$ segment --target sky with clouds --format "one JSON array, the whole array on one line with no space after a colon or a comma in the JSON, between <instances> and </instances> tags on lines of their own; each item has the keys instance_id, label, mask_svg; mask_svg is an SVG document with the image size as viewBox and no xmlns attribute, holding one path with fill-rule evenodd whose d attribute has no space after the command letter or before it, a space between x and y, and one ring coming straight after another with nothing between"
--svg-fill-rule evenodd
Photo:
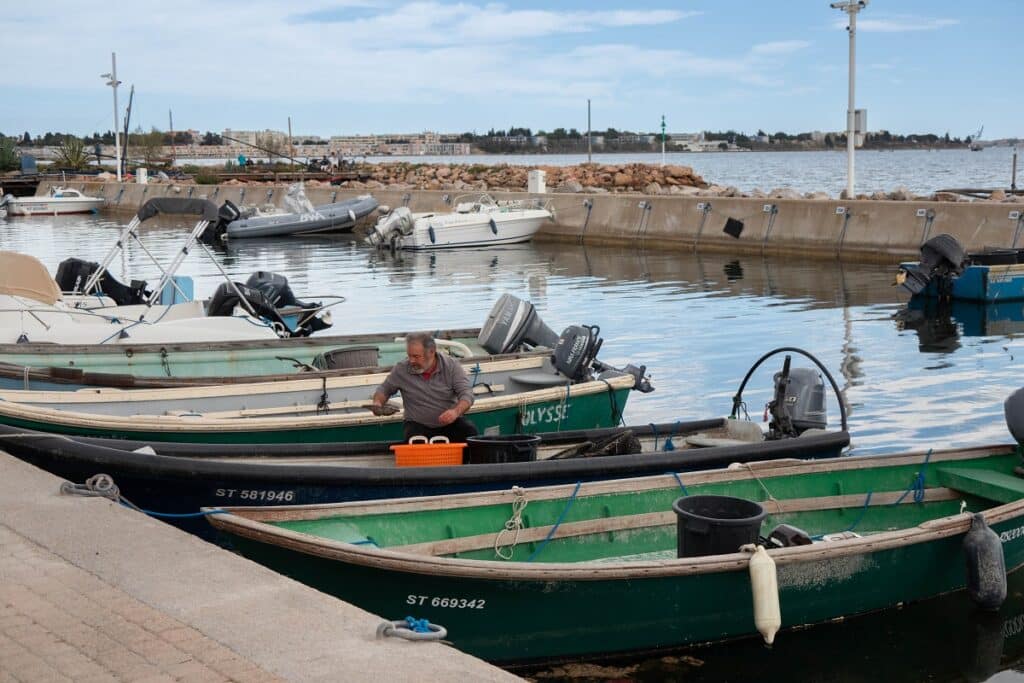
<instances>
[{"instance_id":1,"label":"sky with clouds","mask_svg":"<svg viewBox=\"0 0 1024 683\"><path fill-rule=\"evenodd\" d=\"M99 75L109 70L109 52L117 50L119 79L136 87L133 125L167 127L167 109L173 109L175 129L284 129L290 115L295 133L326 134L485 130L513 126L586 128L586 98L593 100L593 127L654 131L665 113L670 131L732 128L747 132L838 130L845 126L847 59L846 15L829 7L829 0L777 0L773 3L744 0L564 0L540 2L337 0L192 0L89 3L51 0L11 3L4 9L5 94L0 100L0 132L61 130L82 133L111 128L111 96ZM1019 71L1024 1L873 0L858 19L858 106L868 109L869 129L968 135L984 124L986 138L1024 136L1023 93Z\"/></svg>"}]
</instances>

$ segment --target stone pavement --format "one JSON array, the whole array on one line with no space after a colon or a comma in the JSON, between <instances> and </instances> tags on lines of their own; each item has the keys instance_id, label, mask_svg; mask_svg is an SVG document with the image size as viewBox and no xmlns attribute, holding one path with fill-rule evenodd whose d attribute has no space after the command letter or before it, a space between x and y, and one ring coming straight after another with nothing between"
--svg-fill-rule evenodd
<instances>
[{"instance_id":1,"label":"stone pavement","mask_svg":"<svg viewBox=\"0 0 1024 683\"><path fill-rule=\"evenodd\" d=\"M93 682L127 680L152 682L175 681L276 681L281 680L184 623L160 612L0 525L0 577L0 680Z\"/></svg>"},{"instance_id":2,"label":"stone pavement","mask_svg":"<svg viewBox=\"0 0 1024 683\"><path fill-rule=\"evenodd\" d=\"M445 645L374 638L381 618L304 586L238 556L104 499L59 495L59 479L0 452L0 681L147 681L358 681L378 679L412 681L513 681L516 677Z\"/></svg>"}]
</instances>

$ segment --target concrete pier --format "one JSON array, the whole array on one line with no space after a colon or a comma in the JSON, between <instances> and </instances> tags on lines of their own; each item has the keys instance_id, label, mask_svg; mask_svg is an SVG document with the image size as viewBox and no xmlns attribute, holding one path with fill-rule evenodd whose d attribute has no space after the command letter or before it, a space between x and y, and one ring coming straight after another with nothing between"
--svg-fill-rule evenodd
<instances>
[{"instance_id":1,"label":"concrete pier","mask_svg":"<svg viewBox=\"0 0 1024 683\"><path fill-rule=\"evenodd\" d=\"M512 681L518 678L442 644L374 638L380 618L300 584L220 548L105 499L60 495L60 479L0 452L0 681L150 681L358 681L381 680L428 681Z\"/></svg>"},{"instance_id":2,"label":"concrete pier","mask_svg":"<svg viewBox=\"0 0 1024 683\"><path fill-rule=\"evenodd\" d=\"M551 203L556 219L542 228L537 239L658 249L707 250L738 254L765 253L793 253L810 256L891 263L915 257L922 242L939 233L951 233L970 250L979 250L987 246L1024 247L1024 198L1016 202L959 202L868 200L832 200L693 197L629 194L551 194L535 195L494 191L490 194L501 200L534 198ZM106 198L110 210L134 211L148 198L168 196L205 197L219 203L227 199L239 204L281 204L286 186L232 185L213 186L161 184L144 185L73 181L70 185L89 194ZM457 191L362 189L307 187L306 194L315 205L371 193L385 206L409 206L414 211L452 211ZM743 230L738 240L722 232L729 218L743 222ZM46 194L51 184L43 182L37 192Z\"/></svg>"}]
</instances>

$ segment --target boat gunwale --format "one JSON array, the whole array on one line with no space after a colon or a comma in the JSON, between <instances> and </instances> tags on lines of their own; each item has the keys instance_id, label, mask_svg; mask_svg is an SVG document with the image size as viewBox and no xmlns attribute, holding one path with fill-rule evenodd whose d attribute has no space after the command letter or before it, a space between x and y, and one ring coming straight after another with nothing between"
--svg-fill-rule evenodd
<instances>
[{"instance_id":1,"label":"boat gunwale","mask_svg":"<svg viewBox=\"0 0 1024 683\"><path fill-rule=\"evenodd\" d=\"M368 333L353 335L337 335L283 338L252 339L248 340L184 342L162 343L157 342L106 344L64 344L53 342L43 342L18 344L14 343L0 343L0 356L7 355L22 356L30 354L77 354L112 353L133 355L139 353L226 351L301 346L305 345L326 346L333 344L359 343L386 338L391 339L408 336L409 330L398 332ZM477 337L481 328L456 328L433 331L435 338L446 339L457 337Z\"/></svg>"},{"instance_id":2,"label":"boat gunwale","mask_svg":"<svg viewBox=\"0 0 1024 683\"><path fill-rule=\"evenodd\" d=\"M0 378L11 380L23 380L27 372L29 381L79 386L83 388L162 389L229 384L251 384L267 382L283 382L299 380L318 380L322 378L345 377L378 374L390 371L394 364L310 371L297 371L286 373L216 376L180 376L164 377L88 370L75 367L57 366L29 366L0 360ZM510 354L497 354L462 357L451 356L462 364L485 363L550 355L550 349L540 349L532 351L522 351ZM10 391L15 389L0 389L0 391Z\"/></svg>"},{"instance_id":3,"label":"boat gunwale","mask_svg":"<svg viewBox=\"0 0 1024 683\"><path fill-rule=\"evenodd\" d=\"M636 469L657 466L663 471L705 454L703 465L712 466L711 459L723 462L762 457L769 460L780 450L792 451L793 446L813 452L829 449L837 451L849 444L849 435L842 431L781 442L762 442L745 446L729 446L688 451L672 451L600 458L552 459L523 463L508 463L430 467L359 467L328 463L278 464L267 462L242 462L204 457L159 453L164 446L207 446L203 444L159 443L156 455L135 452L133 448L152 442L126 441L123 448L95 443L98 439L40 432L0 424L0 445L17 455L29 454L31 458L93 466L114 476L156 476L167 479L195 481L207 476L228 477L249 482L281 485L361 485L432 484L440 481L451 484L487 483L515 478L521 482L571 474L608 477L625 474ZM725 421L720 419L691 422L695 431ZM72 448L66 450L52 441L68 442ZM323 446L319 443L302 446Z\"/></svg>"},{"instance_id":4,"label":"boat gunwale","mask_svg":"<svg viewBox=\"0 0 1024 683\"><path fill-rule=\"evenodd\" d=\"M290 380L280 381L254 382L243 386L229 385L192 386L163 388L88 387L70 391L64 390L46 390L0 389L0 400L15 403L71 403L84 405L115 402L128 403L163 400L168 401L183 398L209 398L234 397L243 394L247 396L262 394L353 388L380 384L389 372L378 368L376 372L337 376L323 376L307 377L297 374ZM531 370L543 365L546 356L539 354L520 358L505 358L480 364L480 374ZM590 382L572 385L582 386Z\"/></svg>"},{"instance_id":5,"label":"boat gunwale","mask_svg":"<svg viewBox=\"0 0 1024 683\"><path fill-rule=\"evenodd\" d=\"M68 427L116 429L130 432L191 433L214 433L290 431L398 423L404 419L404 412L400 411L391 416L376 416L371 413L341 413L284 417L214 417L171 415L115 415L58 409L25 404L0 398L0 416ZM606 392L632 389L635 379L630 375L621 375L572 385L570 390L560 386L498 396L485 396L478 398L468 412L473 413L485 413L522 406L596 395ZM110 390L124 393L162 391L182 391L175 389ZM376 385L380 382L364 381L351 385L356 387ZM191 393L212 387L187 387ZM362 377L334 379L364 379L383 376L371 375ZM244 385L247 394L256 393L247 390L260 385ZM76 392L53 392L66 394ZM269 383L279 385L289 383Z\"/></svg>"},{"instance_id":6,"label":"boat gunwale","mask_svg":"<svg viewBox=\"0 0 1024 683\"><path fill-rule=\"evenodd\" d=\"M747 569L750 554L741 552L712 556L627 562L615 561L539 564L437 557L346 543L274 526L268 522L318 518L301 516L304 512L328 509L354 512L362 508L365 514L400 511L404 507L417 510L450 508L452 498L464 508L489 504L483 501L474 505L466 501L494 499L498 502L509 502L510 491L479 493L401 499L384 504L349 503L296 506L203 508L209 522L219 531L312 556L397 572L472 579L549 581L554 580L598 581L616 579L641 579L695 575ZM965 533L970 528L972 513L966 512L928 520L916 526L819 544L767 550L777 567L866 554L938 540ZM868 469L885 463L893 467L921 462L922 452L900 456L879 455L847 457L838 462L794 463L760 462L757 474L752 467L691 473L690 484L737 480L752 480L831 471ZM647 490L666 487L650 485L657 481L677 488L673 474L630 480L619 480L591 485L585 496L614 492L625 493L641 490L624 484L644 483ZM932 452L930 463L964 461L1006 453L1007 445ZM1024 499L982 510L989 525L1024 516ZM565 497L576 485L545 487L546 499ZM434 503L434 507L424 507L424 501Z\"/></svg>"}]
</instances>

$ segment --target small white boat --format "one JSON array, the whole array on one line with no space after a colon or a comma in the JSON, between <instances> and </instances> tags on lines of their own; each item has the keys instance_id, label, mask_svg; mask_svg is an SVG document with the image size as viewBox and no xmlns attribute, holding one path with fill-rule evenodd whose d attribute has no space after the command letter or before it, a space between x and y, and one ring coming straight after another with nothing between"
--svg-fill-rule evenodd
<instances>
[{"instance_id":1,"label":"small white boat","mask_svg":"<svg viewBox=\"0 0 1024 683\"><path fill-rule=\"evenodd\" d=\"M0 199L0 206L6 207L8 215L52 215L96 212L104 203L104 199L85 195L78 191L70 188L52 187L47 196L19 197L7 195Z\"/></svg>"},{"instance_id":2,"label":"small white boat","mask_svg":"<svg viewBox=\"0 0 1024 683\"><path fill-rule=\"evenodd\" d=\"M217 206L209 201L177 198L157 198L147 201L120 234L114 246L99 265L69 258L58 271L59 284L33 256L0 250L0 343L123 344L266 340L305 335L330 326L328 307L296 301L283 277L270 273L259 272L245 285L233 282L215 260L214 264L226 280L208 302L196 301L181 286L188 278L176 278L174 274L209 223L220 220ZM160 282L150 291L144 281L125 286L108 277L107 269L129 240L138 241L138 229L144 221L158 214L194 214L199 219L187 238L186 243L167 267L153 260L162 273Z\"/></svg>"},{"instance_id":3,"label":"small white boat","mask_svg":"<svg viewBox=\"0 0 1024 683\"><path fill-rule=\"evenodd\" d=\"M399 207L382 217L366 237L367 244L394 249L422 250L515 244L529 241L545 220L553 219L553 212L537 200L527 201L496 201L486 193L470 201L461 202L456 198L454 212L446 214L430 213L412 213L407 207Z\"/></svg>"}]
</instances>

